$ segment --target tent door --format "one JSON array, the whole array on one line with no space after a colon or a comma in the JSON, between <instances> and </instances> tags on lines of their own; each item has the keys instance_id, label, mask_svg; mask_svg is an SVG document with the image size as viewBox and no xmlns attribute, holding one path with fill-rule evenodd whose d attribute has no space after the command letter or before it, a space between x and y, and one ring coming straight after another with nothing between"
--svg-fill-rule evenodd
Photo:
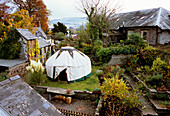
<instances>
[{"instance_id":1,"label":"tent door","mask_svg":"<svg viewBox=\"0 0 170 116\"><path fill-rule=\"evenodd\" d=\"M66 70L68 69L63 69L65 70L61 71L58 77L59 81L67 81L67 75Z\"/></svg>"}]
</instances>

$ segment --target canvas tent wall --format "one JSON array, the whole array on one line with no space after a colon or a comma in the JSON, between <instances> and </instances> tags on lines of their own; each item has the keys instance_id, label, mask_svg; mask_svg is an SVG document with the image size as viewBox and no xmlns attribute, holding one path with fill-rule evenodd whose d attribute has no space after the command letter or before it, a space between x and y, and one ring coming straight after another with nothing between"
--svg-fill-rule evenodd
<instances>
[{"instance_id":1,"label":"canvas tent wall","mask_svg":"<svg viewBox=\"0 0 170 116\"><path fill-rule=\"evenodd\" d=\"M63 47L59 50L47 60L46 65L47 76L54 80L54 79L58 79L57 78L62 71L66 69L66 74L68 83L69 82L74 82L78 81L83 80L91 76L92 69L91 68L91 63L90 58L83 53L72 47Z\"/></svg>"}]
</instances>

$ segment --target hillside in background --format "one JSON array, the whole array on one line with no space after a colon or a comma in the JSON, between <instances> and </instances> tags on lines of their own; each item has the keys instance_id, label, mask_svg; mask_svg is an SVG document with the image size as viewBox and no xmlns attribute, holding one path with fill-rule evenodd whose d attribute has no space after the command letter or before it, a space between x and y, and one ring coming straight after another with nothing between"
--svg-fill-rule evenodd
<instances>
[{"instance_id":1,"label":"hillside in background","mask_svg":"<svg viewBox=\"0 0 170 116\"><path fill-rule=\"evenodd\" d=\"M68 18L54 19L49 22L49 28L53 28L53 24L58 24L56 23L60 22L67 26L68 30L71 26L73 28L77 28L81 26L82 24L85 25L87 21L87 18L85 17L68 17Z\"/></svg>"}]
</instances>

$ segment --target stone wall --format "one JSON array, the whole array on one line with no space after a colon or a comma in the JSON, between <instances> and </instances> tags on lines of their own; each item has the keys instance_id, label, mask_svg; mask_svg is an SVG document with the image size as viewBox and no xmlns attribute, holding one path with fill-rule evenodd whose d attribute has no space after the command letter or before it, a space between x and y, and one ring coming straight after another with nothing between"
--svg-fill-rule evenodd
<instances>
[{"instance_id":1,"label":"stone wall","mask_svg":"<svg viewBox=\"0 0 170 116\"><path fill-rule=\"evenodd\" d=\"M109 60L108 65L118 65L123 64L122 59L124 59L133 55L125 55L119 54L121 55L112 55L112 57L110 61Z\"/></svg>"},{"instance_id":2,"label":"stone wall","mask_svg":"<svg viewBox=\"0 0 170 116\"><path fill-rule=\"evenodd\" d=\"M166 31L163 31L163 32L159 34L159 40L158 40L160 44L170 43L170 32Z\"/></svg>"},{"instance_id":3,"label":"stone wall","mask_svg":"<svg viewBox=\"0 0 170 116\"><path fill-rule=\"evenodd\" d=\"M74 97L78 99L81 99L95 101L98 97L99 99L100 94L95 94L91 92L83 91L74 90L75 94L75 96Z\"/></svg>"},{"instance_id":4,"label":"stone wall","mask_svg":"<svg viewBox=\"0 0 170 116\"><path fill-rule=\"evenodd\" d=\"M9 71L8 75L11 77L18 75L23 78L26 73L26 66L28 65L28 61L27 63L23 63L13 67L9 69Z\"/></svg>"}]
</instances>

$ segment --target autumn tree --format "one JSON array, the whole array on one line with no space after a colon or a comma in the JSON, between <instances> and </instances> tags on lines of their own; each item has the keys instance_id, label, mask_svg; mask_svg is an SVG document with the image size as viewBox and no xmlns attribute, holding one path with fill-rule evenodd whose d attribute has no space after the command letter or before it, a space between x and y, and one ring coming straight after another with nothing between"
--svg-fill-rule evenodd
<instances>
[{"instance_id":1,"label":"autumn tree","mask_svg":"<svg viewBox=\"0 0 170 116\"><path fill-rule=\"evenodd\" d=\"M8 4L10 2L7 0L1 0L0 3L0 21L2 21L8 19L8 18L10 14L10 8Z\"/></svg>"},{"instance_id":2,"label":"autumn tree","mask_svg":"<svg viewBox=\"0 0 170 116\"><path fill-rule=\"evenodd\" d=\"M29 17L28 11L23 9L21 9L21 10L14 13L10 15L11 20L10 21L11 25L12 23L14 27L17 28L22 28L27 29L32 32L33 32L33 27L34 29L35 25L33 22L33 17Z\"/></svg>"},{"instance_id":3,"label":"autumn tree","mask_svg":"<svg viewBox=\"0 0 170 116\"><path fill-rule=\"evenodd\" d=\"M87 18L90 24L90 28L91 36L93 40L94 41L99 38L102 39L102 33L108 33L109 31L110 22L112 18L116 11L120 9L120 6L116 0L80 0L79 6L77 8L83 13L87 15Z\"/></svg>"},{"instance_id":4,"label":"autumn tree","mask_svg":"<svg viewBox=\"0 0 170 116\"><path fill-rule=\"evenodd\" d=\"M41 26L39 25L40 23L43 30L45 33L48 29L48 16L50 15L50 11L48 10L47 10L46 6L42 0L12 0L12 3L17 6L17 7L19 10L23 9L27 10L30 17L34 17L33 21L36 25L37 26Z\"/></svg>"}]
</instances>

